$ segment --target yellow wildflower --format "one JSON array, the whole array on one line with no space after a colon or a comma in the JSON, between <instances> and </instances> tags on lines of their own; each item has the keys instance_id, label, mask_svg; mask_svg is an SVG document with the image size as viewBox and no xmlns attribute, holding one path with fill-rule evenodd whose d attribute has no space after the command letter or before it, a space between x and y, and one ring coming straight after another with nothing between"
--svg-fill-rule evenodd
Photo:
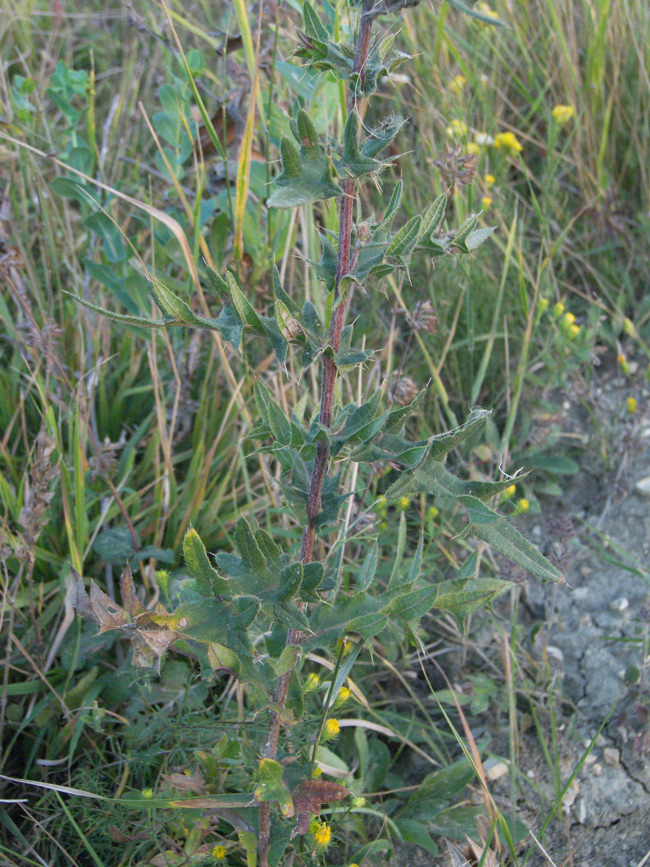
<instances>
[{"instance_id":1,"label":"yellow wildflower","mask_svg":"<svg viewBox=\"0 0 650 867\"><path fill-rule=\"evenodd\" d=\"M493 201L492 197L488 196L484 196L481 200L481 204L484 210L486 210L491 206Z\"/></svg>"},{"instance_id":2,"label":"yellow wildflower","mask_svg":"<svg viewBox=\"0 0 650 867\"><path fill-rule=\"evenodd\" d=\"M502 494L503 499L508 500L506 499L511 499L514 495L516 491L516 485L512 484L505 489Z\"/></svg>"},{"instance_id":3,"label":"yellow wildflower","mask_svg":"<svg viewBox=\"0 0 650 867\"><path fill-rule=\"evenodd\" d=\"M503 132L495 136L494 143L494 148L502 149L511 155L515 155L519 153L524 149L514 133L510 132Z\"/></svg>"},{"instance_id":4,"label":"yellow wildflower","mask_svg":"<svg viewBox=\"0 0 650 867\"><path fill-rule=\"evenodd\" d=\"M565 325L569 326L575 323L576 319L576 318L574 314L570 312L566 312L563 317L563 321Z\"/></svg>"},{"instance_id":5,"label":"yellow wildflower","mask_svg":"<svg viewBox=\"0 0 650 867\"><path fill-rule=\"evenodd\" d=\"M569 327L568 332L570 338L572 339L576 337L577 337L580 332L580 326L579 326L575 324L571 324Z\"/></svg>"},{"instance_id":6,"label":"yellow wildflower","mask_svg":"<svg viewBox=\"0 0 650 867\"><path fill-rule=\"evenodd\" d=\"M430 506L428 510L427 511L427 518L430 520L435 520L435 519L439 514L439 509L435 506Z\"/></svg>"},{"instance_id":7,"label":"yellow wildflower","mask_svg":"<svg viewBox=\"0 0 650 867\"><path fill-rule=\"evenodd\" d=\"M212 857L216 860L221 860L225 858L226 854L226 848L222 845L216 845L212 851Z\"/></svg>"},{"instance_id":8,"label":"yellow wildflower","mask_svg":"<svg viewBox=\"0 0 650 867\"><path fill-rule=\"evenodd\" d=\"M325 724L323 735L324 740L328 740L333 739L337 737L340 731L338 720L334 718L328 720Z\"/></svg>"},{"instance_id":9,"label":"yellow wildflower","mask_svg":"<svg viewBox=\"0 0 650 867\"><path fill-rule=\"evenodd\" d=\"M410 503L410 498L406 496L402 496L402 497L398 499L398 509L405 510L409 507Z\"/></svg>"},{"instance_id":10,"label":"yellow wildflower","mask_svg":"<svg viewBox=\"0 0 650 867\"><path fill-rule=\"evenodd\" d=\"M467 150L468 154L473 155L478 155L480 152L480 146L475 142L469 142L467 146Z\"/></svg>"},{"instance_id":11,"label":"yellow wildflower","mask_svg":"<svg viewBox=\"0 0 650 867\"><path fill-rule=\"evenodd\" d=\"M529 510L530 504L526 498L522 497L523 498L518 499L516 504L519 512L525 512Z\"/></svg>"},{"instance_id":12,"label":"yellow wildflower","mask_svg":"<svg viewBox=\"0 0 650 867\"><path fill-rule=\"evenodd\" d=\"M450 123L446 130L447 136L451 138L463 138L467 136L468 128L466 123L457 119L453 119Z\"/></svg>"},{"instance_id":13,"label":"yellow wildflower","mask_svg":"<svg viewBox=\"0 0 650 867\"><path fill-rule=\"evenodd\" d=\"M620 352L617 356L617 361L621 368L622 372L627 376L631 371L630 365L625 355Z\"/></svg>"},{"instance_id":14,"label":"yellow wildflower","mask_svg":"<svg viewBox=\"0 0 650 867\"><path fill-rule=\"evenodd\" d=\"M142 790L142 794L143 798L149 800L153 799L153 790L150 788L146 788Z\"/></svg>"},{"instance_id":15,"label":"yellow wildflower","mask_svg":"<svg viewBox=\"0 0 650 867\"><path fill-rule=\"evenodd\" d=\"M320 679L318 675L314 671L308 675L305 684L305 691L310 692L314 690L318 687L320 683Z\"/></svg>"},{"instance_id":16,"label":"yellow wildflower","mask_svg":"<svg viewBox=\"0 0 650 867\"><path fill-rule=\"evenodd\" d=\"M496 178L491 174L487 173L484 178L486 185L488 189L492 188L496 182Z\"/></svg>"},{"instance_id":17,"label":"yellow wildflower","mask_svg":"<svg viewBox=\"0 0 650 867\"><path fill-rule=\"evenodd\" d=\"M551 113L554 120L558 125L564 125L575 115L575 108L571 105L558 104L553 108Z\"/></svg>"},{"instance_id":18,"label":"yellow wildflower","mask_svg":"<svg viewBox=\"0 0 650 867\"><path fill-rule=\"evenodd\" d=\"M540 298L538 302L538 308L540 315L544 313L548 308L549 306L549 300L546 298Z\"/></svg>"},{"instance_id":19,"label":"yellow wildflower","mask_svg":"<svg viewBox=\"0 0 650 867\"><path fill-rule=\"evenodd\" d=\"M637 411L637 400L633 397L628 397L626 400L626 405L628 413L633 414Z\"/></svg>"},{"instance_id":20,"label":"yellow wildflower","mask_svg":"<svg viewBox=\"0 0 650 867\"><path fill-rule=\"evenodd\" d=\"M462 93L464 88L467 83L467 79L461 74L454 76L449 86L449 90L454 93L458 94Z\"/></svg>"},{"instance_id":21,"label":"yellow wildflower","mask_svg":"<svg viewBox=\"0 0 650 867\"><path fill-rule=\"evenodd\" d=\"M553 308L553 313L554 317L559 318L565 311L565 305L561 302L557 302Z\"/></svg>"},{"instance_id":22,"label":"yellow wildflower","mask_svg":"<svg viewBox=\"0 0 650 867\"><path fill-rule=\"evenodd\" d=\"M317 847L324 848L328 845L331 839L331 828L327 823L314 820L309 826L310 832Z\"/></svg>"}]
</instances>

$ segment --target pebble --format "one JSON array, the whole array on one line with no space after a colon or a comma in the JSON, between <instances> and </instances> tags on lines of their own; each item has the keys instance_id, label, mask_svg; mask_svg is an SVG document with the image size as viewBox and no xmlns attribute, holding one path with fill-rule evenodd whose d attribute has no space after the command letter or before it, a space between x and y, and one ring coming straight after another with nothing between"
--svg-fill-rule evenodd
<instances>
[{"instance_id":1,"label":"pebble","mask_svg":"<svg viewBox=\"0 0 650 867\"><path fill-rule=\"evenodd\" d=\"M584 798L581 798L578 805L578 813L577 818L579 823L583 825L585 824L587 816L587 810Z\"/></svg>"},{"instance_id":2,"label":"pebble","mask_svg":"<svg viewBox=\"0 0 650 867\"><path fill-rule=\"evenodd\" d=\"M614 599L610 604L610 610L618 613L622 613L629 608L629 600L624 596Z\"/></svg>"},{"instance_id":3,"label":"pebble","mask_svg":"<svg viewBox=\"0 0 650 867\"><path fill-rule=\"evenodd\" d=\"M508 766L506 762L500 761L489 766L485 767L486 778L490 781L495 781L508 774Z\"/></svg>"},{"instance_id":4,"label":"pebble","mask_svg":"<svg viewBox=\"0 0 650 867\"><path fill-rule=\"evenodd\" d=\"M603 750L603 761L608 765L614 767L618 766L620 763L620 751L616 748L608 747Z\"/></svg>"},{"instance_id":5,"label":"pebble","mask_svg":"<svg viewBox=\"0 0 650 867\"><path fill-rule=\"evenodd\" d=\"M590 587L579 587L572 591L573 598L577 601L582 601L588 599L590 594Z\"/></svg>"},{"instance_id":6,"label":"pebble","mask_svg":"<svg viewBox=\"0 0 650 867\"><path fill-rule=\"evenodd\" d=\"M596 776L600 776L602 773L602 766L598 763L597 763L593 765L593 771Z\"/></svg>"},{"instance_id":7,"label":"pebble","mask_svg":"<svg viewBox=\"0 0 650 867\"><path fill-rule=\"evenodd\" d=\"M635 489L642 495L650 497L650 475L636 482Z\"/></svg>"}]
</instances>

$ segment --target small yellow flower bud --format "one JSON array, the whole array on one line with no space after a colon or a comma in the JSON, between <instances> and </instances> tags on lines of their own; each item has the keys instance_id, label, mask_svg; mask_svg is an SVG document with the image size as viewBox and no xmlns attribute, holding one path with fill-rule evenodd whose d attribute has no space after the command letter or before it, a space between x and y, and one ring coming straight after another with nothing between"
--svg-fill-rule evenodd
<instances>
[{"instance_id":1,"label":"small yellow flower bud","mask_svg":"<svg viewBox=\"0 0 650 867\"><path fill-rule=\"evenodd\" d=\"M347 637L343 639L339 639L336 643L335 648L336 655L342 652L343 657L347 656L350 652L352 648L352 643Z\"/></svg>"},{"instance_id":2,"label":"small yellow flower bud","mask_svg":"<svg viewBox=\"0 0 650 867\"><path fill-rule=\"evenodd\" d=\"M321 767L316 765L313 770L311 776L314 779L319 777L322 775L322 771Z\"/></svg>"},{"instance_id":3,"label":"small yellow flower bud","mask_svg":"<svg viewBox=\"0 0 650 867\"><path fill-rule=\"evenodd\" d=\"M212 851L212 857L216 860L223 860L226 855L226 848L222 845L216 845Z\"/></svg>"},{"instance_id":4,"label":"small yellow flower bud","mask_svg":"<svg viewBox=\"0 0 650 867\"><path fill-rule=\"evenodd\" d=\"M366 804L366 799L363 797L356 797L352 799L352 806L356 808L361 808L365 806Z\"/></svg>"},{"instance_id":5,"label":"small yellow flower bud","mask_svg":"<svg viewBox=\"0 0 650 867\"><path fill-rule=\"evenodd\" d=\"M563 321L565 325L569 326L575 323L576 319L575 315L570 312L566 312L563 317Z\"/></svg>"},{"instance_id":6,"label":"small yellow flower bud","mask_svg":"<svg viewBox=\"0 0 650 867\"><path fill-rule=\"evenodd\" d=\"M516 491L516 486L517 485L513 484L508 487L502 492L502 498L505 500L511 499L514 495Z\"/></svg>"},{"instance_id":7,"label":"small yellow flower bud","mask_svg":"<svg viewBox=\"0 0 650 867\"><path fill-rule=\"evenodd\" d=\"M150 788L146 788L142 790L142 794L143 798L149 800L153 799L153 790Z\"/></svg>"},{"instance_id":8,"label":"small yellow flower bud","mask_svg":"<svg viewBox=\"0 0 650 867\"><path fill-rule=\"evenodd\" d=\"M530 504L527 499L522 497L523 498L518 499L516 504L519 512L526 512L530 508Z\"/></svg>"},{"instance_id":9,"label":"small yellow flower bud","mask_svg":"<svg viewBox=\"0 0 650 867\"><path fill-rule=\"evenodd\" d=\"M623 321L623 328L626 334L632 337L638 337L637 333L636 328L633 322L626 316Z\"/></svg>"},{"instance_id":10,"label":"small yellow flower bud","mask_svg":"<svg viewBox=\"0 0 650 867\"><path fill-rule=\"evenodd\" d=\"M318 675L314 671L307 676L305 683L305 691L308 692L314 691L320 684L320 679Z\"/></svg>"},{"instance_id":11,"label":"small yellow flower bud","mask_svg":"<svg viewBox=\"0 0 650 867\"><path fill-rule=\"evenodd\" d=\"M549 300L546 298L540 298L538 302L538 308L540 315L544 313L548 308L549 306Z\"/></svg>"},{"instance_id":12,"label":"small yellow flower bud","mask_svg":"<svg viewBox=\"0 0 650 867\"><path fill-rule=\"evenodd\" d=\"M449 86L449 90L457 95L461 94L467 82L466 78L461 74L454 76Z\"/></svg>"},{"instance_id":13,"label":"small yellow flower bud","mask_svg":"<svg viewBox=\"0 0 650 867\"><path fill-rule=\"evenodd\" d=\"M348 701L351 695L351 691L348 687L342 686L339 692L334 703L334 707L339 707Z\"/></svg>"},{"instance_id":14,"label":"small yellow flower bud","mask_svg":"<svg viewBox=\"0 0 650 867\"><path fill-rule=\"evenodd\" d=\"M470 142L467 146L467 150L468 154L473 155L478 155L480 152L480 146L475 142Z\"/></svg>"},{"instance_id":15,"label":"small yellow flower bud","mask_svg":"<svg viewBox=\"0 0 650 867\"><path fill-rule=\"evenodd\" d=\"M493 202L493 201L492 197L488 196L484 196L481 200L481 204L484 210L485 210L489 209Z\"/></svg>"},{"instance_id":16,"label":"small yellow flower bud","mask_svg":"<svg viewBox=\"0 0 650 867\"><path fill-rule=\"evenodd\" d=\"M496 182L496 178L491 174L486 174L484 179L487 187L489 189L493 187Z\"/></svg>"},{"instance_id":17,"label":"small yellow flower bud","mask_svg":"<svg viewBox=\"0 0 650 867\"><path fill-rule=\"evenodd\" d=\"M630 414L634 414L637 410L637 400L633 397L627 397L626 402L627 412Z\"/></svg>"},{"instance_id":18,"label":"small yellow flower bud","mask_svg":"<svg viewBox=\"0 0 650 867\"><path fill-rule=\"evenodd\" d=\"M568 333L571 340L577 337L581 330L580 326L575 324L571 324L568 330Z\"/></svg>"},{"instance_id":19,"label":"small yellow flower bud","mask_svg":"<svg viewBox=\"0 0 650 867\"><path fill-rule=\"evenodd\" d=\"M427 511L427 516L428 520L435 520L435 519L439 514L439 509L435 506L430 506Z\"/></svg>"},{"instance_id":20,"label":"small yellow flower bud","mask_svg":"<svg viewBox=\"0 0 650 867\"><path fill-rule=\"evenodd\" d=\"M323 732L323 740L330 740L335 739L338 735L340 731L338 720L334 718L328 720L325 724Z\"/></svg>"},{"instance_id":21,"label":"small yellow flower bud","mask_svg":"<svg viewBox=\"0 0 650 867\"><path fill-rule=\"evenodd\" d=\"M553 314L555 318L559 318L565 311L565 305L561 302L557 302L553 308Z\"/></svg>"},{"instance_id":22,"label":"small yellow flower bud","mask_svg":"<svg viewBox=\"0 0 650 867\"><path fill-rule=\"evenodd\" d=\"M481 13L486 16L497 19L498 15L489 5L485 0L481 0L483 1L478 3L478 8Z\"/></svg>"},{"instance_id":23,"label":"small yellow flower bud","mask_svg":"<svg viewBox=\"0 0 650 867\"><path fill-rule=\"evenodd\" d=\"M404 496L400 498L399 497L397 505L399 510L404 511L409 507L410 503L410 497Z\"/></svg>"}]
</instances>

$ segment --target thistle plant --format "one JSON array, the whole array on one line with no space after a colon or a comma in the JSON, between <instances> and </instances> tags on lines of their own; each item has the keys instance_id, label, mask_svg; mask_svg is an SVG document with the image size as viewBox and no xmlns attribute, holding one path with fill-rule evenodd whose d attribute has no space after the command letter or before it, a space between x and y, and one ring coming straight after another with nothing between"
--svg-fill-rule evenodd
<instances>
[{"instance_id":1,"label":"thistle plant","mask_svg":"<svg viewBox=\"0 0 650 867\"><path fill-rule=\"evenodd\" d=\"M300 352L302 369L317 366L321 405L310 421L296 408L288 415L261 380L253 383L257 420L250 437L281 466L281 497L288 513L302 529L301 550L294 555L270 533L241 517L233 531L237 551L210 556L195 530L186 532L183 547L187 576L175 589L165 572L158 573L162 601L150 610L139 600L129 568L121 578L122 607L77 576L76 608L104 631L118 629L133 641L135 666L157 668L164 653L175 647L197 659L206 678L226 671L242 685L244 721L258 724L240 736L239 748L256 762L252 773L214 774L200 798L185 799L185 806L212 807L226 827L236 828L249 865L281 865L304 836L318 852L330 842L330 827L318 820L322 805L363 794L315 775L319 744L339 732L331 711L347 696L345 683L360 652L391 623L398 622L416 642L419 620L433 608L462 618L488 604L509 586L506 581L469 574L436 583L421 576L424 543L422 537L408 562L401 562L403 547L386 583L377 581L379 542L371 537L365 557L344 583L342 575L346 541L342 513L352 491L348 488L352 466L388 462L399 469L385 495L391 501L422 494L456 502L466 510L469 519L464 531L491 545L541 579L561 582L561 574L489 503L514 486L511 476L492 482L463 481L444 465L450 451L483 429L490 411L474 408L463 426L416 443L405 436L406 423L425 395L395 409L379 389L366 402L338 405L336 384L340 375L366 366L373 352L355 347L353 325L345 322L353 285L379 305L381 281L400 272L406 276L413 256L469 256L493 231L480 227L477 213L455 228L447 224L448 195L442 194L400 227L402 184L398 181L380 219L362 212L359 189L366 181L376 182L392 163L387 150L406 121L392 115L369 131L361 121L360 107L407 57L393 51L387 17L412 2L363 0L361 5L351 2L336 23L305 1L298 53L307 68L326 72L341 83L347 95L340 141L320 135L308 112L300 108L290 120L291 134L280 142L281 172L275 176L267 203L269 209L292 209L334 198L339 214L337 237L321 233L321 259L315 266L326 299L324 320L310 300L300 304L283 286L277 269L272 270L273 316L257 312L252 293L229 269L221 274L206 267L206 280L224 302L217 318L200 317L159 279L151 277L151 294L162 315L156 320L111 313L78 298L79 303L127 324L159 329L182 326L212 330L245 354L248 337L269 342L282 376L288 353ZM329 660L328 689L317 693L318 677L308 671L307 655L317 651ZM451 5L494 26L500 22L456 0ZM310 712L318 694L323 701L316 716ZM263 735L253 736L263 719ZM338 36L349 31L351 44Z\"/></svg>"}]
</instances>

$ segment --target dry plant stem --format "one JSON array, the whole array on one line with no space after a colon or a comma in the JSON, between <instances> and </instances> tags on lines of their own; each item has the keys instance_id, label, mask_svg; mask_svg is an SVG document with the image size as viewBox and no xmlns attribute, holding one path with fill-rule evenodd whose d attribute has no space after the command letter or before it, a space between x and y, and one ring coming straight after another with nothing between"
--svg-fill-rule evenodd
<instances>
[{"instance_id":1,"label":"dry plant stem","mask_svg":"<svg viewBox=\"0 0 650 867\"><path fill-rule=\"evenodd\" d=\"M345 299L340 297L340 282L349 271L350 263L354 200L354 178L346 178L342 183L343 192L340 214L338 246L337 271L334 289L334 302L329 332L329 346L334 353L338 352L346 311ZM321 495L329 460L329 448L327 443L321 441L317 447L306 505L307 523L303 531L300 561L304 564L311 562L317 521L321 508ZM323 355L321 391L320 422L324 427L331 427L337 371L336 362L331 352ZM374 0L364 0L361 14L354 69L360 76L362 81L369 50L372 25ZM270 804L266 802L260 805L258 848L261 867L268 867L268 851L270 836ZM280 712L273 712L265 753L266 758L274 759L277 753L281 718ZM292 669L279 678L274 695L276 706L282 710L285 706L291 674ZM302 632L290 628L287 638L287 645L296 645L302 643ZM357 111L357 95L354 91L349 98L348 111Z\"/></svg>"}]
</instances>

